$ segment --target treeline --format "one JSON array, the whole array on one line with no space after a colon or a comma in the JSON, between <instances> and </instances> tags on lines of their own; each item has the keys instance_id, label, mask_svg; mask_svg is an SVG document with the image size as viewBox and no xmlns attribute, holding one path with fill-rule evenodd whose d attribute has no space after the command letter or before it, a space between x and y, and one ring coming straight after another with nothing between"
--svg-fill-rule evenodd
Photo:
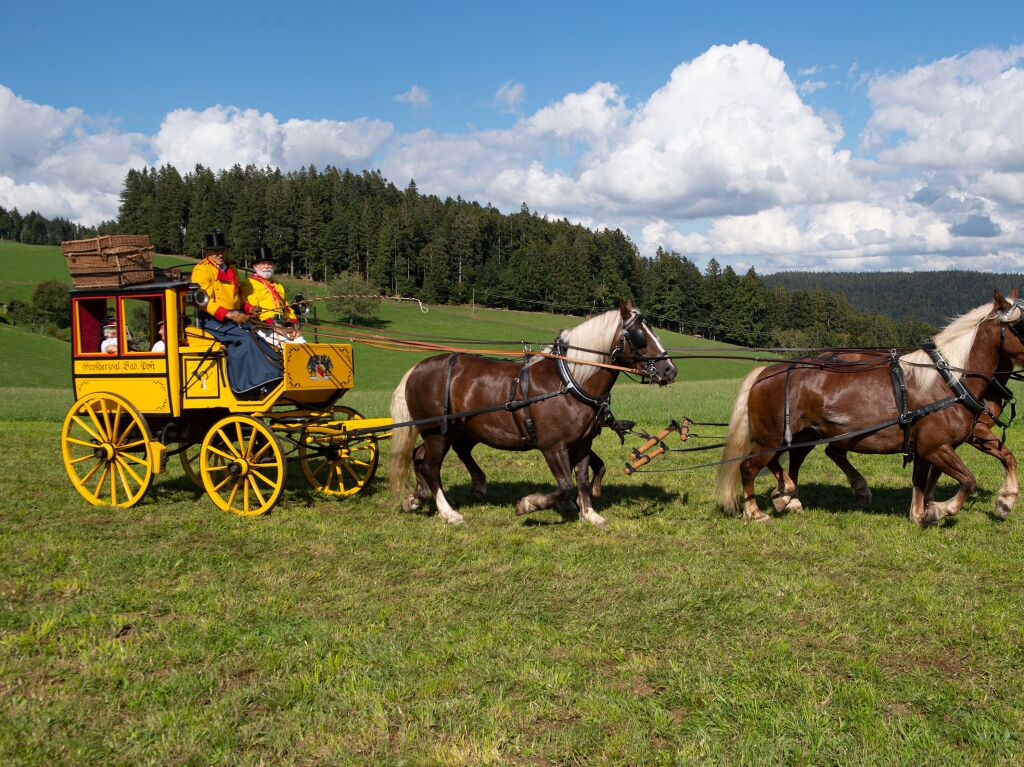
<instances>
[{"instance_id":1,"label":"treeline","mask_svg":"<svg viewBox=\"0 0 1024 767\"><path fill-rule=\"evenodd\" d=\"M94 237L100 234L112 234L116 232L117 223L113 221L104 222L97 226L83 226L61 217L49 219L33 210L23 216L16 208L7 210L0 205L0 238L33 245L57 245L66 240Z\"/></svg>"},{"instance_id":2,"label":"treeline","mask_svg":"<svg viewBox=\"0 0 1024 767\"><path fill-rule=\"evenodd\" d=\"M198 165L183 176L172 165L129 171L125 180L117 224L119 233L149 233L158 252L200 256L203 233L218 229L227 233L235 259L244 264L258 244L270 245L288 273L326 281L343 272L357 273L381 290L440 303L467 303L582 314L611 306L629 295L665 328L746 345L835 346L839 345L910 346L927 328L856 311L840 296L819 291L770 290L753 269L742 275L712 259L703 272L684 255L659 250L654 258L642 258L633 242L620 230L591 230L568 221L538 216L525 205L509 215L477 202L419 194L414 181L401 190L377 172L306 168L285 174L276 169L238 166L219 172Z\"/></svg>"},{"instance_id":3,"label":"treeline","mask_svg":"<svg viewBox=\"0 0 1024 767\"><path fill-rule=\"evenodd\" d=\"M990 300L995 288L1005 295L1015 286L1024 293L1024 276L1020 273L997 273L958 270L937 272L866 272L862 273L828 272L786 272L769 275L763 279L768 286L780 285L790 290L811 290L818 288L843 294L850 303L868 311L876 312L897 320L915 320L939 326L947 324L949 320Z\"/></svg>"}]
</instances>

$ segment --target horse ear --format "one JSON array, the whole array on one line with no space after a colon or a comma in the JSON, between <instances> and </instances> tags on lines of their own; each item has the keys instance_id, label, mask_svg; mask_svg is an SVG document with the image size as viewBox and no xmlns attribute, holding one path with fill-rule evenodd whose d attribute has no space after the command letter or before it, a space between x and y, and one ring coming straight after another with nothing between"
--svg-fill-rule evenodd
<instances>
[{"instance_id":1,"label":"horse ear","mask_svg":"<svg viewBox=\"0 0 1024 767\"><path fill-rule=\"evenodd\" d=\"M1017 287L1013 287L1010 292L1008 298L1011 301L1016 301L1019 297L1018 291Z\"/></svg>"},{"instance_id":2,"label":"horse ear","mask_svg":"<svg viewBox=\"0 0 1024 767\"><path fill-rule=\"evenodd\" d=\"M620 301L619 308L620 314L624 320L627 320L632 314L634 307L631 299Z\"/></svg>"},{"instance_id":3,"label":"horse ear","mask_svg":"<svg viewBox=\"0 0 1024 767\"><path fill-rule=\"evenodd\" d=\"M1000 293L997 288L994 292L994 304L997 311L1004 312L1010 309L1011 305Z\"/></svg>"}]
</instances>

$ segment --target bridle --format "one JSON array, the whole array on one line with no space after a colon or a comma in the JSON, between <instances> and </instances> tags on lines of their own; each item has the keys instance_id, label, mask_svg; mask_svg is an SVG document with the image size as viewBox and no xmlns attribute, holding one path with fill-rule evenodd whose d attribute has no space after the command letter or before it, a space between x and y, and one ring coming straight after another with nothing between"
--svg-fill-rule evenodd
<instances>
[{"instance_id":1,"label":"bridle","mask_svg":"<svg viewBox=\"0 0 1024 767\"><path fill-rule=\"evenodd\" d=\"M628 320L623 324L618 343L610 356L614 362L625 356L630 359L639 374L652 380L656 380L660 375L654 363L669 358L666 352L654 355L648 355L644 352L648 344L648 334L645 321L640 313L634 310Z\"/></svg>"},{"instance_id":2,"label":"bridle","mask_svg":"<svg viewBox=\"0 0 1024 767\"><path fill-rule=\"evenodd\" d=\"M1005 335L1005 328L1008 327L1021 342L1024 343L1024 299L1013 299L1007 312L997 312L997 316L1001 321L1001 332L1000 347L1002 350L1003 342ZM1019 310L1019 314L1018 319L1012 322L1008 320L1014 309Z\"/></svg>"}]
</instances>

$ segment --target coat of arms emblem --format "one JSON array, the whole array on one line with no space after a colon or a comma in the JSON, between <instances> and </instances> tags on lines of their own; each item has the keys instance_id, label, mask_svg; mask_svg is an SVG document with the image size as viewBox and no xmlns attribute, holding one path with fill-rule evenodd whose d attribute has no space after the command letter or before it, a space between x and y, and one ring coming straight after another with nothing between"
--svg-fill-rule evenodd
<instances>
[{"instance_id":1,"label":"coat of arms emblem","mask_svg":"<svg viewBox=\"0 0 1024 767\"><path fill-rule=\"evenodd\" d=\"M330 379L332 371L332 361L328 355L311 355L307 365L307 370L311 380L315 380L322 381Z\"/></svg>"}]
</instances>

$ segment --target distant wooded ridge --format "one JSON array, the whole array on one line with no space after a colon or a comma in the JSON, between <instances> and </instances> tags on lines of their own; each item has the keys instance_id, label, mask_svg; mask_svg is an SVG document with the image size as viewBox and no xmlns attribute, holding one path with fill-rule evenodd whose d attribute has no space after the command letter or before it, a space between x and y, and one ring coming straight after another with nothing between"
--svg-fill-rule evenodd
<instances>
[{"instance_id":1,"label":"distant wooded ridge","mask_svg":"<svg viewBox=\"0 0 1024 767\"><path fill-rule=\"evenodd\" d=\"M413 180L401 190L377 172L308 167L285 174L278 169L237 166L217 172L199 165L183 175L171 165L127 172L117 222L103 222L92 230L0 208L0 236L34 244L58 244L60 239L112 233L149 234L158 253L200 256L203 233L219 229L227 234L234 260L244 265L257 245L270 245L282 271L326 281L341 273L356 273L380 290L437 303L470 303L586 315L630 297L657 326L747 346L830 347L909 347L935 329L914 319L895 321L874 312L857 310L842 294L767 285L753 268L741 274L711 258L702 272L686 255L659 249L653 257L643 257L628 236L618 229L591 230L567 220L542 217L523 203L518 211L503 213L490 205L420 194Z\"/></svg>"},{"instance_id":2,"label":"distant wooded ridge","mask_svg":"<svg viewBox=\"0 0 1024 767\"><path fill-rule=\"evenodd\" d=\"M1024 294L1024 273L997 273L958 270L926 272L784 272L761 276L768 287L781 286L788 290L813 291L817 289L844 295L850 304L863 311L876 312L897 321L915 320L940 327L947 324L949 320L990 300L995 288L1005 295L1015 286Z\"/></svg>"}]
</instances>

